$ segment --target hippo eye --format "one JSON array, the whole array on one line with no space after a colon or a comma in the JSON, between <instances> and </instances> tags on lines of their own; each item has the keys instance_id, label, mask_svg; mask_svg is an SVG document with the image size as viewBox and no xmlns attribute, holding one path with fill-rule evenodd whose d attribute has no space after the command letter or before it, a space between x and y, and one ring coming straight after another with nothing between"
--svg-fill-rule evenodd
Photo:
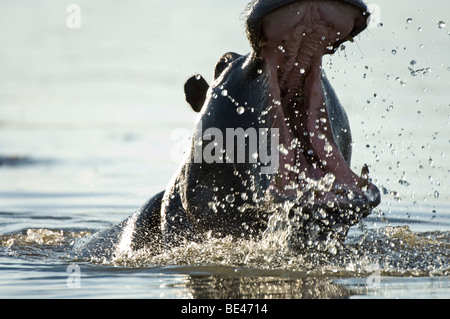
<instances>
[{"instance_id":1,"label":"hippo eye","mask_svg":"<svg viewBox=\"0 0 450 319\"><path fill-rule=\"evenodd\" d=\"M217 79L220 75L227 67L228 66L230 61L229 61L228 57L224 56L217 62L214 73L214 78Z\"/></svg>"}]
</instances>

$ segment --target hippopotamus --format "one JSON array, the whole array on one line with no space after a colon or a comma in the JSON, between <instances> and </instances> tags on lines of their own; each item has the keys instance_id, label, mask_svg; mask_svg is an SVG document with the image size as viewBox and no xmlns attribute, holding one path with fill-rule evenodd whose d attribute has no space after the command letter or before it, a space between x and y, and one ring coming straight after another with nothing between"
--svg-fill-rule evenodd
<instances>
[{"instance_id":1,"label":"hippopotamus","mask_svg":"<svg viewBox=\"0 0 450 319\"><path fill-rule=\"evenodd\" d=\"M91 254L113 254L119 250L133 251L145 248L155 251L180 245L190 241L201 241L211 237L261 238L267 229L271 219L277 214L296 226L290 237L292 247L299 250L307 248L312 236L317 240L336 239L343 241L350 227L368 215L380 202L380 191L370 180L368 166L364 165L359 175L351 170L352 137L348 118L321 65L323 55L334 53L344 41L350 41L367 27L369 15L366 5L361 0L317 0L313 1L277 0L253 0L246 7L246 32L252 50L244 56L230 51L218 59L210 85L201 75L194 75L186 81L184 88L187 102L198 115L194 128L190 146L183 161L164 190L155 195L136 212L120 224L95 234L84 249Z\"/></svg>"}]
</instances>

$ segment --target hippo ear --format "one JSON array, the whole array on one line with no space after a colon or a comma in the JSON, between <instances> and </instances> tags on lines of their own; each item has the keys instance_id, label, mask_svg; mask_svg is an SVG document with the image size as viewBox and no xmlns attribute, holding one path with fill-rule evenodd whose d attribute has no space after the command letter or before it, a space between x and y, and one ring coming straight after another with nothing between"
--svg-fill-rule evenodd
<instances>
[{"instance_id":1,"label":"hippo ear","mask_svg":"<svg viewBox=\"0 0 450 319\"><path fill-rule=\"evenodd\" d=\"M201 75L197 74L189 78L186 82L184 86L185 95L186 97L186 101L191 105L192 109L196 112L200 112L203 105L205 101L207 92L209 88L209 86L205 80Z\"/></svg>"}]
</instances>

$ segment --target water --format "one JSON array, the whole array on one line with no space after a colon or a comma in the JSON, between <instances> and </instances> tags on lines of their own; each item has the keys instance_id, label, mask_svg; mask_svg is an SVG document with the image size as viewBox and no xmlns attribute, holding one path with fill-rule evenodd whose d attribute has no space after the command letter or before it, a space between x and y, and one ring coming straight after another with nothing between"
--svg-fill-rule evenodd
<instances>
[{"instance_id":1,"label":"water","mask_svg":"<svg viewBox=\"0 0 450 319\"><path fill-rule=\"evenodd\" d=\"M184 101L182 87L186 78L198 71L210 82L215 62L225 51L248 52L241 16L243 1L135 1L132 7L125 2L78 1L81 11L81 29L69 29L66 24L68 4L53 0L4 2L0 11L0 67L0 297L5 298L448 298L450 294L449 260L450 232L450 210L449 173L450 139L448 29L445 25L448 0L433 1L433 5L411 0L405 8L386 0L378 0L380 19L353 44L349 43L332 58L324 57L324 66L350 118L355 142L353 165L357 172L367 162L372 177L383 193L382 205L363 223L352 228L344 250L318 254L294 254L273 237L259 242L211 239L206 245L192 244L154 256L144 252L110 261L76 259L71 249L92 233L126 218L151 196L165 187L180 161L183 138L191 131L195 116Z\"/></svg>"}]
</instances>

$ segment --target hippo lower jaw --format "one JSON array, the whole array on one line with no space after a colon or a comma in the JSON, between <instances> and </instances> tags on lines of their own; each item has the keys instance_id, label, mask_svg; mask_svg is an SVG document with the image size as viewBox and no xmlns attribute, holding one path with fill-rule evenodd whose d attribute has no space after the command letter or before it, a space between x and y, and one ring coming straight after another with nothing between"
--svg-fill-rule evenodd
<instances>
[{"instance_id":1,"label":"hippo lower jaw","mask_svg":"<svg viewBox=\"0 0 450 319\"><path fill-rule=\"evenodd\" d=\"M301 1L283 7L265 17L261 25L261 37L256 55L266 61L264 75L267 83L268 117L272 119L272 126L280 128L280 170L272 179L268 192L278 197L296 199L303 212L320 209L327 212L327 220L337 223L352 224L359 220L359 216L367 216L380 202L380 193L376 186L369 181L367 166L364 166L360 177L352 171L340 151L333 136L331 120L324 99L321 78L322 74L321 65L323 55L334 52L335 44L348 37L361 15L360 11L351 6L332 1Z\"/></svg>"}]
</instances>

